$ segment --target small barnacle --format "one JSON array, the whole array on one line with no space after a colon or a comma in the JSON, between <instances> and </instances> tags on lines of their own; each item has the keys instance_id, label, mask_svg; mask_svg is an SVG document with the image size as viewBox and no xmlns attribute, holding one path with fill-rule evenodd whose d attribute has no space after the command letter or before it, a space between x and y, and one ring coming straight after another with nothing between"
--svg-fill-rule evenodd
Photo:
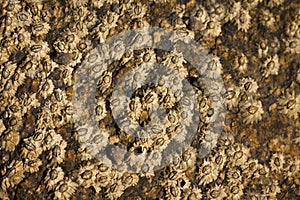
<instances>
[{"instance_id":1,"label":"small barnacle","mask_svg":"<svg viewBox=\"0 0 300 200\"><path fill-rule=\"evenodd\" d=\"M253 177L257 178L261 177L265 177L268 176L269 172L269 169L266 165L258 164L257 168L253 175Z\"/></svg>"},{"instance_id":2,"label":"small barnacle","mask_svg":"<svg viewBox=\"0 0 300 200\"><path fill-rule=\"evenodd\" d=\"M17 131L11 130L7 130L2 134L1 139L1 149L3 149L7 151L11 151L10 152L14 151L16 146L19 142L20 140L19 133Z\"/></svg>"},{"instance_id":3,"label":"small barnacle","mask_svg":"<svg viewBox=\"0 0 300 200\"><path fill-rule=\"evenodd\" d=\"M140 3L133 3L130 11L131 17L133 19L137 18L141 18L145 15L147 11L147 7L144 6Z\"/></svg>"},{"instance_id":4,"label":"small barnacle","mask_svg":"<svg viewBox=\"0 0 300 200\"><path fill-rule=\"evenodd\" d=\"M285 29L285 33L290 37L294 37L297 32L298 28L299 30L299 24L298 26L297 22L293 21L287 21L286 24Z\"/></svg>"},{"instance_id":5,"label":"small barnacle","mask_svg":"<svg viewBox=\"0 0 300 200\"><path fill-rule=\"evenodd\" d=\"M296 158L292 158L290 159L289 159L287 163L288 163L284 170L289 178L290 177L291 177L300 172L300 160Z\"/></svg>"},{"instance_id":6,"label":"small barnacle","mask_svg":"<svg viewBox=\"0 0 300 200\"><path fill-rule=\"evenodd\" d=\"M190 189L190 194L188 194L186 200L195 200L202 199L202 190L198 187L193 186L191 190Z\"/></svg>"},{"instance_id":7,"label":"small barnacle","mask_svg":"<svg viewBox=\"0 0 300 200\"><path fill-rule=\"evenodd\" d=\"M245 174L246 177L249 178L255 173L259 166L258 160L254 159L249 159L249 160L245 162L246 163L241 166L242 170L242 173Z\"/></svg>"},{"instance_id":8,"label":"small barnacle","mask_svg":"<svg viewBox=\"0 0 300 200\"><path fill-rule=\"evenodd\" d=\"M191 167L195 164L196 160L196 156L197 154L196 149L195 149L191 147L189 147L183 154L180 160L181 162L179 163L180 167L179 165L180 170L185 170L190 167Z\"/></svg>"},{"instance_id":9,"label":"small barnacle","mask_svg":"<svg viewBox=\"0 0 300 200\"><path fill-rule=\"evenodd\" d=\"M40 166L42 165L42 161L40 159L30 160L26 159L24 163L24 167L26 172L28 172L33 173L38 171Z\"/></svg>"},{"instance_id":10,"label":"small barnacle","mask_svg":"<svg viewBox=\"0 0 300 200\"><path fill-rule=\"evenodd\" d=\"M91 46L91 41L87 39L79 41L79 43L77 45L77 49L81 52L83 53L88 51L91 50L92 44Z\"/></svg>"},{"instance_id":11,"label":"small barnacle","mask_svg":"<svg viewBox=\"0 0 300 200\"><path fill-rule=\"evenodd\" d=\"M226 190L226 194L227 194L229 199L236 200L242 199L241 198L244 193L243 191L244 187L243 184L239 183L241 184L234 184L227 186Z\"/></svg>"},{"instance_id":12,"label":"small barnacle","mask_svg":"<svg viewBox=\"0 0 300 200\"><path fill-rule=\"evenodd\" d=\"M248 10L241 9L239 13L235 18L235 23L237 24L238 30L243 30L244 32L248 32L247 31L250 27L251 21L251 17Z\"/></svg>"},{"instance_id":13,"label":"small barnacle","mask_svg":"<svg viewBox=\"0 0 300 200\"><path fill-rule=\"evenodd\" d=\"M31 138L25 138L24 141L22 150L21 154L22 158L28 159L31 160L37 159L40 154L42 153L43 149L42 150L40 141L36 142Z\"/></svg>"},{"instance_id":14,"label":"small barnacle","mask_svg":"<svg viewBox=\"0 0 300 200\"><path fill-rule=\"evenodd\" d=\"M17 18L17 25L21 27L29 26L32 20L32 16L30 12L20 11L22 12L20 12L16 14Z\"/></svg>"},{"instance_id":15,"label":"small barnacle","mask_svg":"<svg viewBox=\"0 0 300 200\"><path fill-rule=\"evenodd\" d=\"M264 61L262 66L261 69L263 73L263 76L267 78L270 75L277 75L278 73L279 68L280 66L279 59L277 54L273 55L275 56L271 56L269 57Z\"/></svg>"},{"instance_id":16,"label":"small barnacle","mask_svg":"<svg viewBox=\"0 0 300 200\"><path fill-rule=\"evenodd\" d=\"M234 139L233 134L228 131L226 131L222 133L219 140L218 146L228 148L232 145L234 144Z\"/></svg>"},{"instance_id":17,"label":"small barnacle","mask_svg":"<svg viewBox=\"0 0 300 200\"><path fill-rule=\"evenodd\" d=\"M206 71L205 74L206 72L205 76L209 77L207 78L217 79L222 74L223 70L222 63L221 65L220 57L213 55L215 56L213 56L208 59Z\"/></svg>"},{"instance_id":18,"label":"small barnacle","mask_svg":"<svg viewBox=\"0 0 300 200\"><path fill-rule=\"evenodd\" d=\"M58 40L56 40L53 45L54 49L58 52L63 53L67 53L68 51L67 44L66 46L65 42Z\"/></svg>"},{"instance_id":19,"label":"small barnacle","mask_svg":"<svg viewBox=\"0 0 300 200\"><path fill-rule=\"evenodd\" d=\"M242 183L242 178L241 171L236 167L228 169L227 174L226 172L227 177L227 181L230 183Z\"/></svg>"},{"instance_id":20,"label":"small barnacle","mask_svg":"<svg viewBox=\"0 0 300 200\"><path fill-rule=\"evenodd\" d=\"M200 165L199 171L197 175L197 177L199 180L199 184L201 185L205 185L212 182L213 181L217 179L219 172L217 168L209 160L205 159L205 160L201 166Z\"/></svg>"},{"instance_id":21,"label":"small barnacle","mask_svg":"<svg viewBox=\"0 0 300 200\"><path fill-rule=\"evenodd\" d=\"M270 159L270 162L269 163L271 171L280 172L283 170L283 166L285 163L284 157L282 153L274 153Z\"/></svg>"},{"instance_id":22,"label":"small barnacle","mask_svg":"<svg viewBox=\"0 0 300 200\"><path fill-rule=\"evenodd\" d=\"M61 200L61 199L64 200L70 199L70 198L75 192L78 186L78 184L77 183L72 181L70 178L66 177L63 180L59 181L56 187L55 186L54 199Z\"/></svg>"},{"instance_id":23,"label":"small barnacle","mask_svg":"<svg viewBox=\"0 0 300 200\"><path fill-rule=\"evenodd\" d=\"M219 150L215 155L213 155L212 159L219 169L223 169L223 168L225 165L227 161L227 156L224 149Z\"/></svg>"},{"instance_id":24,"label":"small barnacle","mask_svg":"<svg viewBox=\"0 0 300 200\"><path fill-rule=\"evenodd\" d=\"M266 40L261 40L258 44L258 56L259 58L263 58L268 55L269 50L268 43Z\"/></svg>"},{"instance_id":25,"label":"small barnacle","mask_svg":"<svg viewBox=\"0 0 300 200\"><path fill-rule=\"evenodd\" d=\"M207 190L206 195L209 199L214 200L220 200L225 199L223 198L227 196L225 190L224 186L220 185L216 185L211 188Z\"/></svg>"},{"instance_id":26,"label":"small barnacle","mask_svg":"<svg viewBox=\"0 0 300 200\"><path fill-rule=\"evenodd\" d=\"M275 36L272 40L271 42L270 40L269 47L269 52L273 54L277 54L277 53L279 50L280 46L280 42L278 38L276 37Z\"/></svg>"},{"instance_id":27,"label":"small barnacle","mask_svg":"<svg viewBox=\"0 0 300 200\"><path fill-rule=\"evenodd\" d=\"M295 94L294 90L292 93L288 93L284 96L278 100L279 105L278 109L281 110L279 111L285 114L290 118L298 119L298 116L300 112L300 95L295 95Z\"/></svg>"},{"instance_id":28,"label":"small barnacle","mask_svg":"<svg viewBox=\"0 0 300 200\"><path fill-rule=\"evenodd\" d=\"M218 37L220 34L222 30L221 29L221 23L218 21L210 20L212 21L208 21L205 25L206 28L204 29L203 33L205 37Z\"/></svg>"},{"instance_id":29,"label":"small barnacle","mask_svg":"<svg viewBox=\"0 0 300 200\"><path fill-rule=\"evenodd\" d=\"M65 149L67 145L67 143L66 142L62 140L59 144L55 145L49 153L46 158L49 160L53 161L51 162L59 163L63 162L65 158Z\"/></svg>"},{"instance_id":30,"label":"small barnacle","mask_svg":"<svg viewBox=\"0 0 300 200\"><path fill-rule=\"evenodd\" d=\"M47 190L49 191L54 189L59 181L63 180L64 176L64 173L61 167L59 166L57 166L57 167L49 169L47 172L46 176L45 176L44 180L46 184Z\"/></svg>"},{"instance_id":31,"label":"small barnacle","mask_svg":"<svg viewBox=\"0 0 300 200\"><path fill-rule=\"evenodd\" d=\"M224 96L225 97L224 100L228 108L231 109L238 106L240 93L240 88L235 86L236 85L232 85L228 87Z\"/></svg>"},{"instance_id":32,"label":"small barnacle","mask_svg":"<svg viewBox=\"0 0 300 200\"><path fill-rule=\"evenodd\" d=\"M53 93L54 89L54 85L52 81L53 80L46 80L45 83L41 84L40 87L39 92L44 99L45 97L45 99Z\"/></svg>"},{"instance_id":33,"label":"small barnacle","mask_svg":"<svg viewBox=\"0 0 300 200\"><path fill-rule=\"evenodd\" d=\"M244 53L241 53L241 55L235 58L233 66L233 68L237 70L242 73L245 73L247 69L248 65L248 60L246 56L245 57Z\"/></svg>"},{"instance_id":34,"label":"small barnacle","mask_svg":"<svg viewBox=\"0 0 300 200\"><path fill-rule=\"evenodd\" d=\"M181 195L182 191L181 190L179 186L178 188L178 186L174 184L174 185L167 187L166 192L166 197L169 199L179 200L181 199Z\"/></svg>"},{"instance_id":35,"label":"small barnacle","mask_svg":"<svg viewBox=\"0 0 300 200\"><path fill-rule=\"evenodd\" d=\"M48 33L49 29L50 29L50 25L48 23L44 22L39 22L37 21L33 23L31 27L32 27L32 33L37 36L43 35Z\"/></svg>"},{"instance_id":36,"label":"small barnacle","mask_svg":"<svg viewBox=\"0 0 300 200\"><path fill-rule=\"evenodd\" d=\"M96 178L97 171L95 170L95 166L89 163L88 164L88 165L80 167L79 171L78 182L79 184L85 188L88 188L94 185Z\"/></svg>"},{"instance_id":37,"label":"small barnacle","mask_svg":"<svg viewBox=\"0 0 300 200\"><path fill-rule=\"evenodd\" d=\"M287 38L289 39L285 39L283 40L285 44L285 52L291 54L299 54L300 52L300 40L296 38Z\"/></svg>"},{"instance_id":38,"label":"small barnacle","mask_svg":"<svg viewBox=\"0 0 300 200\"><path fill-rule=\"evenodd\" d=\"M40 59L46 57L47 54L49 53L50 49L47 42L35 42L31 41L30 44L31 42L30 49L30 55L34 56L36 59Z\"/></svg>"},{"instance_id":39,"label":"small barnacle","mask_svg":"<svg viewBox=\"0 0 300 200\"><path fill-rule=\"evenodd\" d=\"M241 92L242 91L246 91L248 93L252 94L256 94L258 88L258 84L257 83L254 79L250 78L242 78L239 83L240 87Z\"/></svg>"},{"instance_id":40,"label":"small barnacle","mask_svg":"<svg viewBox=\"0 0 300 200\"><path fill-rule=\"evenodd\" d=\"M276 20L275 19L272 13L267 9L263 9L259 16L259 22L263 25L271 29L274 28L274 24Z\"/></svg>"},{"instance_id":41,"label":"small barnacle","mask_svg":"<svg viewBox=\"0 0 300 200\"><path fill-rule=\"evenodd\" d=\"M123 185L126 188L136 185L139 180L139 177L135 174L131 174L126 172L121 178L121 181Z\"/></svg>"},{"instance_id":42,"label":"small barnacle","mask_svg":"<svg viewBox=\"0 0 300 200\"><path fill-rule=\"evenodd\" d=\"M244 117L243 121L248 124L252 124L257 122L261 120L262 119L262 115L264 112L261 101L252 99L250 99L244 103L241 107L242 113L243 119Z\"/></svg>"},{"instance_id":43,"label":"small barnacle","mask_svg":"<svg viewBox=\"0 0 300 200\"><path fill-rule=\"evenodd\" d=\"M23 162L19 160L14 160L6 167L5 172L6 172L4 176L3 177L1 186L3 190L6 190L11 187L12 188L16 185L20 183L23 179L25 175L24 174Z\"/></svg>"},{"instance_id":44,"label":"small barnacle","mask_svg":"<svg viewBox=\"0 0 300 200\"><path fill-rule=\"evenodd\" d=\"M199 21L200 25L202 23L208 22L207 21L209 18L208 12L207 11L202 5L198 4L197 5L196 11L195 14L195 18Z\"/></svg>"},{"instance_id":45,"label":"small barnacle","mask_svg":"<svg viewBox=\"0 0 300 200\"><path fill-rule=\"evenodd\" d=\"M244 165L244 164L248 159L250 154L250 150L242 145L238 144L233 144L228 150L227 148L228 162L229 162L231 166L240 166Z\"/></svg>"}]
</instances>

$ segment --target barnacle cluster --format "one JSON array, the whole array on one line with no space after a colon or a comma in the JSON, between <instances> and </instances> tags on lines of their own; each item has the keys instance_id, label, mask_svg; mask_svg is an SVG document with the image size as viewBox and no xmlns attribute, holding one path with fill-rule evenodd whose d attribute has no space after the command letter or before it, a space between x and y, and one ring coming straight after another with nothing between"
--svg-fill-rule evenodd
<instances>
[{"instance_id":1,"label":"barnacle cluster","mask_svg":"<svg viewBox=\"0 0 300 200\"><path fill-rule=\"evenodd\" d=\"M297 1L281 0L257 0L173 1L157 0L151 1L129 0L78 0L59 1L37 0L2 0L0 4L0 188L0 199L215 199L300 199L300 121L300 5ZM115 59L94 83L97 87L93 108L98 126L106 131L104 135L87 127L79 127L74 121L74 94L75 74L83 68L84 60L92 64L97 59L93 53L95 48L100 51L99 45L122 31L150 27L159 27L179 33L168 36L170 40L178 44L187 43L189 38L198 42L203 49L210 53L209 59L202 61L200 72L187 61L177 45L170 51L149 48L122 52L117 43L115 51L110 52ZM166 73L167 79L162 78L137 88L127 100L121 93L114 93L116 85L126 91L153 75ZM169 66L172 71L149 71L149 65ZM186 89L181 78L187 80L194 88L184 96L179 92ZM222 100L208 93L204 80L209 80L208 86L222 96ZM219 100L226 106L226 115L213 103ZM155 41L169 45L168 41L160 35L155 35ZM185 126L188 122L196 132L190 140L189 131ZM116 108L128 100L124 115ZM187 140L191 142L184 150L175 148ZM100 148L108 144L105 156L98 154ZM136 134L128 134L137 127L143 127ZM130 78L121 83L117 82L125 75ZM101 71L102 65L95 65L95 70ZM220 115L224 122L214 122ZM170 81L173 90L164 85ZM121 117L116 119L114 114L117 110ZM197 104L192 104L192 96L197 99ZM175 149L175 153L168 154L168 149ZM200 114L198 118L194 116L193 110ZM157 116L162 107L165 113ZM89 119L91 113L82 113ZM177 103L180 98L183 104ZM224 82L225 88L220 87Z\"/></svg>"}]
</instances>

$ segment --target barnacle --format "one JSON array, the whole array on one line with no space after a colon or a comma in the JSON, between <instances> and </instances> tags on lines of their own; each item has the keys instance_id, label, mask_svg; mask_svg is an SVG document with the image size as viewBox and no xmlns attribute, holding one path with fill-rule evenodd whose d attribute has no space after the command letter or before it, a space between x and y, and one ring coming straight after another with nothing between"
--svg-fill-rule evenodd
<instances>
[{"instance_id":1,"label":"barnacle","mask_svg":"<svg viewBox=\"0 0 300 200\"><path fill-rule=\"evenodd\" d=\"M51 190L52 190L57 186L59 182L63 180L64 176L64 173L61 167L59 166L57 167L50 168L49 170L48 170L46 175L44 179L48 191Z\"/></svg>"},{"instance_id":2,"label":"barnacle","mask_svg":"<svg viewBox=\"0 0 300 200\"><path fill-rule=\"evenodd\" d=\"M284 160L284 156L281 154L274 153L270 159L269 165L270 163L270 168L272 171L276 171L279 172L283 170L283 166L285 162Z\"/></svg>"},{"instance_id":3,"label":"barnacle","mask_svg":"<svg viewBox=\"0 0 300 200\"><path fill-rule=\"evenodd\" d=\"M13 160L4 172L5 173L2 173L3 178L1 186L2 190L6 191L9 187L14 187L22 181L25 176L24 173L23 162L19 160Z\"/></svg>"},{"instance_id":4,"label":"barnacle","mask_svg":"<svg viewBox=\"0 0 300 200\"><path fill-rule=\"evenodd\" d=\"M16 146L19 142L20 140L19 133L17 131L13 130L8 130L4 132L1 137L1 149L3 149L7 151L11 151L10 152L14 151Z\"/></svg>"},{"instance_id":5,"label":"barnacle","mask_svg":"<svg viewBox=\"0 0 300 200\"><path fill-rule=\"evenodd\" d=\"M247 32L247 31L250 27L251 21L251 17L248 10L241 9L239 14L235 17L235 23L237 24L238 30L242 30L246 32Z\"/></svg>"},{"instance_id":6,"label":"barnacle","mask_svg":"<svg viewBox=\"0 0 300 200\"><path fill-rule=\"evenodd\" d=\"M233 184L226 187L226 193L227 193L229 198L235 200L237 200L241 198L244 193L243 191L244 187L243 184Z\"/></svg>"},{"instance_id":7,"label":"barnacle","mask_svg":"<svg viewBox=\"0 0 300 200\"><path fill-rule=\"evenodd\" d=\"M269 77L267 76L273 75L277 75L279 70L280 65L278 56L276 53L275 55L268 58L264 61L261 69L263 73L263 76L267 78Z\"/></svg>"},{"instance_id":8,"label":"barnacle","mask_svg":"<svg viewBox=\"0 0 300 200\"><path fill-rule=\"evenodd\" d=\"M244 118L244 120L243 121L248 124L252 124L261 120L262 119L262 115L264 112L261 101L257 100L250 99L243 104L241 108L243 113L242 114Z\"/></svg>"},{"instance_id":9,"label":"barnacle","mask_svg":"<svg viewBox=\"0 0 300 200\"><path fill-rule=\"evenodd\" d=\"M65 177L64 180L63 180L59 182L58 183L55 189L54 195L54 199L69 199L74 193L75 192L78 185L78 184L74 182L70 179L67 177Z\"/></svg>"},{"instance_id":10,"label":"barnacle","mask_svg":"<svg viewBox=\"0 0 300 200\"><path fill-rule=\"evenodd\" d=\"M216 185L214 186L208 190L206 195L209 199L216 200L221 200L225 198L226 196L226 194L224 186L220 185Z\"/></svg>"},{"instance_id":11,"label":"barnacle","mask_svg":"<svg viewBox=\"0 0 300 200\"><path fill-rule=\"evenodd\" d=\"M205 160L204 162L199 169L199 174L197 174L197 178L199 179L199 184L201 185L205 185L212 182L213 181L217 179L219 172L218 168L214 165L213 166L210 160Z\"/></svg>"},{"instance_id":12,"label":"barnacle","mask_svg":"<svg viewBox=\"0 0 300 200\"><path fill-rule=\"evenodd\" d=\"M298 119L298 116L300 112L300 95L296 95L294 91L291 93L287 93L285 96L278 100L279 105L281 105L278 108L280 111L281 112L285 114L290 118Z\"/></svg>"},{"instance_id":13,"label":"barnacle","mask_svg":"<svg viewBox=\"0 0 300 200\"><path fill-rule=\"evenodd\" d=\"M244 53L241 53L241 55L235 58L233 66L233 68L238 70L239 72L244 73L246 72L248 65L248 60Z\"/></svg>"},{"instance_id":14,"label":"barnacle","mask_svg":"<svg viewBox=\"0 0 300 200\"><path fill-rule=\"evenodd\" d=\"M265 26L267 26L269 28L274 28L275 19L273 15L270 11L271 10L265 9L263 10L262 11L262 12L259 17L259 22Z\"/></svg>"}]
</instances>

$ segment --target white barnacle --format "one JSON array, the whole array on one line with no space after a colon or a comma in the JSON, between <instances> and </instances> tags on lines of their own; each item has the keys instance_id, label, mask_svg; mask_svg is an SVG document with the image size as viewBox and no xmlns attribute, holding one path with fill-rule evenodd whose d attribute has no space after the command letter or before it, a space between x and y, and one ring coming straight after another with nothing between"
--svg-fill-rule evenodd
<instances>
[{"instance_id":1,"label":"white barnacle","mask_svg":"<svg viewBox=\"0 0 300 200\"><path fill-rule=\"evenodd\" d=\"M274 55L269 57L264 61L262 66L261 69L264 77L266 77L266 78L271 75L277 75L279 70L280 65L278 55L276 54Z\"/></svg>"},{"instance_id":2,"label":"white barnacle","mask_svg":"<svg viewBox=\"0 0 300 200\"><path fill-rule=\"evenodd\" d=\"M218 168L214 167L216 166L212 164L210 160L206 159L205 160L201 166L200 165L199 172L197 174L197 179L199 180L199 184L202 185L206 185L217 179L219 172Z\"/></svg>"},{"instance_id":3,"label":"white barnacle","mask_svg":"<svg viewBox=\"0 0 300 200\"><path fill-rule=\"evenodd\" d=\"M271 157L269 163L271 171L280 172L282 172L284 168L285 161L284 157L282 153L273 153Z\"/></svg>"},{"instance_id":4,"label":"white barnacle","mask_svg":"<svg viewBox=\"0 0 300 200\"><path fill-rule=\"evenodd\" d=\"M49 191L54 189L57 185L59 181L63 180L64 176L64 172L60 166L56 166L58 167L53 167L48 169L47 173L44 179L46 186L47 190Z\"/></svg>"},{"instance_id":5,"label":"white barnacle","mask_svg":"<svg viewBox=\"0 0 300 200\"><path fill-rule=\"evenodd\" d=\"M206 195L209 199L216 200L220 200L224 199L227 195L226 194L225 187L222 185L216 185L218 184L215 185L211 188L208 189L206 193Z\"/></svg>"},{"instance_id":6,"label":"white barnacle","mask_svg":"<svg viewBox=\"0 0 300 200\"><path fill-rule=\"evenodd\" d=\"M275 18L271 12L269 12L271 11L267 9L263 9L259 16L259 21L262 25L266 26L266 27L271 29L274 28Z\"/></svg>"},{"instance_id":7,"label":"white barnacle","mask_svg":"<svg viewBox=\"0 0 300 200\"><path fill-rule=\"evenodd\" d=\"M240 184L231 184L226 187L226 194L228 194L228 198L232 199L233 200L237 200L241 199L241 198L244 193L243 191L244 187L242 183L238 183Z\"/></svg>"},{"instance_id":8,"label":"white barnacle","mask_svg":"<svg viewBox=\"0 0 300 200\"><path fill-rule=\"evenodd\" d=\"M8 130L4 132L1 137L1 149L3 149L7 151L11 152L15 150L16 144L17 146L20 140L19 133L17 131L13 130Z\"/></svg>"},{"instance_id":9,"label":"white barnacle","mask_svg":"<svg viewBox=\"0 0 300 200\"><path fill-rule=\"evenodd\" d=\"M245 73L248 67L248 60L244 53L241 53L239 56L235 57L234 63L233 64L233 68L237 70L242 73Z\"/></svg>"},{"instance_id":10,"label":"white barnacle","mask_svg":"<svg viewBox=\"0 0 300 200\"><path fill-rule=\"evenodd\" d=\"M294 91L290 93L286 93L283 97L278 100L279 106L278 108L281 113L285 114L290 118L298 119L300 111L300 95L296 95Z\"/></svg>"},{"instance_id":11,"label":"white barnacle","mask_svg":"<svg viewBox=\"0 0 300 200\"><path fill-rule=\"evenodd\" d=\"M249 94L256 94L258 87L258 85L256 81L252 78L242 78L239 83L240 87L240 90L243 91L244 91Z\"/></svg>"},{"instance_id":12,"label":"white barnacle","mask_svg":"<svg viewBox=\"0 0 300 200\"><path fill-rule=\"evenodd\" d=\"M261 120L262 119L262 115L264 112L261 101L252 99L248 99L241 107L242 115L244 117L243 121L248 124L252 124L257 122Z\"/></svg>"},{"instance_id":13,"label":"white barnacle","mask_svg":"<svg viewBox=\"0 0 300 200\"><path fill-rule=\"evenodd\" d=\"M65 200L70 199L70 198L75 192L78 186L78 184L77 183L72 181L70 178L66 177L63 180L59 181L55 189L54 195L54 199L57 200Z\"/></svg>"},{"instance_id":14,"label":"white barnacle","mask_svg":"<svg viewBox=\"0 0 300 200\"><path fill-rule=\"evenodd\" d=\"M1 186L3 190L7 190L8 188L12 188L14 187L22 181L25 176L24 173L23 162L19 160L14 160L7 166L5 176L4 174L3 179L1 185Z\"/></svg>"},{"instance_id":15,"label":"white barnacle","mask_svg":"<svg viewBox=\"0 0 300 200\"><path fill-rule=\"evenodd\" d=\"M248 10L241 9L238 15L234 18L235 20L235 22L237 26L238 30L243 30L241 31L248 32L246 31L250 28L251 22L251 17Z\"/></svg>"}]
</instances>

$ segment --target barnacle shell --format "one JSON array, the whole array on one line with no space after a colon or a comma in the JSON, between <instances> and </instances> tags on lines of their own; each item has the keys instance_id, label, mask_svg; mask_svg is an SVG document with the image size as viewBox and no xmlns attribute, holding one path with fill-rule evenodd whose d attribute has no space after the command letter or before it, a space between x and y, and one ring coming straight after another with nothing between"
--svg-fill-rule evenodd
<instances>
[{"instance_id":1,"label":"barnacle shell","mask_svg":"<svg viewBox=\"0 0 300 200\"><path fill-rule=\"evenodd\" d=\"M244 118L244 120L243 121L248 124L252 124L261 120L262 119L262 115L264 112L261 101L258 101L256 100L251 99L244 103L241 108L242 108L243 113L242 114Z\"/></svg>"},{"instance_id":2,"label":"barnacle shell","mask_svg":"<svg viewBox=\"0 0 300 200\"><path fill-rule=\"evenodd\" d=\"M294 91L292 93L288 93L282 98L278 100L280 105L278 109L283 113L287 115L290 119L291 118L297 119L300 112L300 95L296 95Z\"/></svg>"}]
</instances>

